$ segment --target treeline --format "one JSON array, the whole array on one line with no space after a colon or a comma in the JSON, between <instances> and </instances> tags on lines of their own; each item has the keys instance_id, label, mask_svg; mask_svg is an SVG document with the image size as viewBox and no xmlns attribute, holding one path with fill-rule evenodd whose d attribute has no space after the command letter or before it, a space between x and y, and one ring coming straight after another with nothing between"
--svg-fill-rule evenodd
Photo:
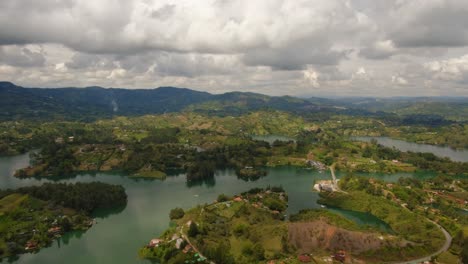
<instances>
[{"instance_id":1,"label":"treeline","mask_svg":"<svg viewBox=\"0 0 468 264\"><path fill-rule=\"evenodd\" d=\"M240 143L236 145L226 145L207 150L199 148L191 147L180 144L170 143L160 144L145 140L147 144L139 143L129 146L131 152L127 159L123 165L123 170L132 173L146 167L156 170L164 172L170 169L184 169L187 173L187 179L190 181L200 180L213 177L216 170L230 168L235 169L237 173L240 177L251 176L258 176L249 174L242 170L246 167L252 167L264 166L270 153L270 146L267 142L244 139L240 139ZM258 173L263 175L263 171Z\"/></svg>"},{"instance_id":2,"label":"treeline","mask_svg":"<svg viewBox=\"0 0 468 264\"><path fill-rule=\"evenodd\" d=\"M0 195L2 197L12 193L20 193L27 194L42 200L52 202L59 205L88 213L88 214L97 209L104 209L125 206L127 202L127 196L123 187L119 185L114 185L98 182L93 182L89 183L77 183L73 184L59 183L46 183L40 186L23 187L15 190L2 191Z\"/></svg>"},{"instance_id":3,"label":"treeline","mask_svg":"<svg viewBox=\"0 0 468 264\"><path fill-rule=\"evenodd\" d=\"M445 119L445 118L439 115L419 114L412 114L414 115L410 115L404 116L401 120L401 125L418 125L435 126L439 126L452 124L454 122Z\"/></svg>"},{"instance_id":4,"label":"treeline","mask_svg":"<svg viewBox=\"0 0 468 264\"><path fill-rule=\"evenodd\" d=\"M374 142L363 149L362 157L371 158L375 160L396 160L414 165L416 167L422 170L429 170L443 173L462 174L468 172L468 162L456 162L446 158L439 157L431 153L411 152L412 151L404 152L400 151L397 149L383 146Z\"/></svg>"},{"instance_id":5,"label":"treeline","mask_svg":"<svg viewBox=\"0 0 468 264\"><path fill-rule=\"evenodd\" d=\"M269 144L263 141L247 140L243 140L242 143L235 145L227 145L213 149L199 152L187 162L185 168L187 172L187 180L194 180L212 177L216 169L220 169L231 168L236 170L236 174L241 178L247 179L256 178L265 175L265 172L254 168L257 167L265 166L269 155L271 153Z\"/></svg>"}]
</instances>

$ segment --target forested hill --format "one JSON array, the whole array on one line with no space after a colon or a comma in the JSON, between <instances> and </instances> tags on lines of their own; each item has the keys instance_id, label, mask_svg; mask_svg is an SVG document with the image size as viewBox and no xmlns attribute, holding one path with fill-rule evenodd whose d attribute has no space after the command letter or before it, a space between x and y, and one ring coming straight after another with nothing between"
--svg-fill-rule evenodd
<instances>
[{"instance_id":1,"label":"forested hill","mask_svg":"<svg viewBox=\"0 0 468 264\"><path fill-rule=\"evenodd\" d=\"M453 121L468 122L468 98L450 98L436 97L414 98L350 98L330 99L314 97L309 99L287 96L271 96L248 92L230 92L222 94L212 94L184 88L166 87L161 87L153 89L128 89L95 87L77 88L24 88L9 82L0 82L0 121L19 120L24 119L41 121L46 120L68 120L89 121L116 116L139 116L149 114L159 114L171 112L189 111L213 115L230 116L244 114L251 111L270 109L286 111L304 115L314 114L314 118L326 118L334 114L343 114L357 116L370 116L385 117L387 121L395 120L400 123L412 124L444 125Z\"/></svg>"},{"instance_id":2,"label":"forested hill","mask_svg":"<svg viewBox=\"0 0 468 264\"><path fill-rule=\"evenodd\" d=\"M8 82L0 82L0 120L7 120L27 118L43 119L44 118L55 118L71 120L78 119L82 120L109 117L115 115L137 115L178 111L191 104L202 102L210 99L212 95L208 93L185 89L169 87L162 87L155 89L117 89L111 88L107 89L99 87L73 88L26 88L20 87Z\"/></svg>"},{"instance_id":3,"label":"forested hill","mask_svg":"<svg viewBox=\"0 0 468 264\"><path fill-rule=\"evenodd\" d=\"M161 87L153 89L125 89L94 87L78 88L24 88L9 82L0 82L0 121L24 119L35 119L39 120L52 118L56 119L90 121L99 118L104 118L116 115L121 116L134 116L148 114L157 114L169 112L177 112L186 109L199 112L225 114L239 114L246 111L264 109L293 110L316 109L318 104L302 99L287 96L279 97L273 97L260 94L235 92L218 95L183 88L167 87Z\"/></svg>"}]
</instances>

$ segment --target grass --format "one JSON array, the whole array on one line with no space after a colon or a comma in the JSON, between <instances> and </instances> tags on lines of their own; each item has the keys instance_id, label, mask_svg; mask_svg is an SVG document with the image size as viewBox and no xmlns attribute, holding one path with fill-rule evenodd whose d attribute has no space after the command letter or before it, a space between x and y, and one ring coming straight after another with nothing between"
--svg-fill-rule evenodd
<instances>
[{"instance_id":1,"label":"grass","mask_svg":"<svg viewBox=\"0 0 468 264\"><path fill-rule=\"evenodd\" d=\"M445 241L443 234L436 226L428 221L424 217L414 213L382 197L370 195L362 191L350 191L346 194L342 193L331 193L327 195L322 195L321 203L345 209L370 213L384 221L400 236L416 244L410 249L402 249L401 251L405 256L410 257L426 254L439 249Z\"/></svg>"},{"instance_id":2,"label":"grass","mask_svg":"<svg viewBox=\"0 0 468 264\"><path fill-rule=\"evenodd\" d=\"M264 208L257 208L252 205L259 197L255 194L243 194L244 198L248 199L251 202L236 202L232 201L216 203L208 205L196 207L186 211L184 217L176 221L177 227L164 234L163 238L168 239L181 228L185 234L188 230L186 223L191 221L196 223L201 233L195 237L190 239L202 252L206 254L212 249L217 247L221 241L229 243L229 253L236 259L236 263L259 263L254 253L249 253L256 247L260 247L264 249L266 258L272 258L282 253L282 238L287 236L287 223L279 219L279 215L273 213L269 210ZM159 249L153 250L143 250L142 256L151 258ZM280 200L279 194L273 193L262 193L263 197Z\"/></svg>"},{"instance_id":3,"label":"grass","mask_svg":"<svg viewBox=\"0 0 468 264\"><path fill-rule=\"evenodd\" d=\"M458 256L451 253L449 252L451 251L446 251L439 255L437 258L438 263L445 264L459 263L459 258Z\"/></svg>"},{"instance_id":4,"label":"grass","mask_svg":"<svg viewBox=\"0 0 468 264\"><path fill-rule=\"evenodd\" d=\"M323 210L304 210L295 215L291 215L290 219L292 222L307 221L319 220L320 219L325 220L328 224L343 228L349 230L359 231L363 231L370 230L365 226L361 226L350 220L340 215L327 210Z\"/></svg>"},{"instance_id":5,"label":"grass","mask_svg":"<svg viewBox=\"0 0 468 264\"><path fill-rule=\"evenodd\" d=\"M28 195L18 194L20 193L16 193L8 195L0 200L0 216L1 216L8 212L12 211L20 206L22 202L26 200L28 197Z\"/></svg>"}]
</instances>

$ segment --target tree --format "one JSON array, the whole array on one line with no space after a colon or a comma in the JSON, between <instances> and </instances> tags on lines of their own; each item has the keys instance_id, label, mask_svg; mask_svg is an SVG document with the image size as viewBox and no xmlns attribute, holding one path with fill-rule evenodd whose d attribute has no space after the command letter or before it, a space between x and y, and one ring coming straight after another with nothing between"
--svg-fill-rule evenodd
<instances>
[{"instance_id":1,"label":"tree","mask_svg":"<svg viewBox=\"0 0 468 264\"><path fill-rule=\"evenodd\" d=\"M230 253L230 248L229 244L225 243L220 243L215 247L217 248L208 248L206 253L207 257L211 259L215 262L217 263L230 264L234 264L235 262L234 258Z\"/></svg>"},{"instance_id":2,"label":"tree","mask_svg":"<svg viewBox=\"0 0 468 264\"><path fill-rule=\"evenodd\" d=\"M182 218L185 214L183 209L178 207L176 208L175 208L171 210L169 215L171 220L173 220Z\"/></svg>"},{"instance_id":3,"label":"tree","mask_svg":"<svg viewBox=\"0 0 468 264\"><path fill-rule=\"evenodd\" d=\"M188 236L193 237L195 237L199 232L198 228L195 222L192 221L189 227L188 234Z\"/></svg>"},{"instance_id":4,"label":"tree","mask_svg":"<svg viewBox=\"0 0 468 264\"><path fill-rule=\"evenodd\" d=\"M468 263L468 237L464 239L463 245L461 253L461 263Z\"/></svg>"},{"instance_id":5,"label":"tree","mask_svg":"<svg viewBox=\"0 0 468 264\"><path fill-rule=\"evenodd\" d=\"M72 228L73 227L71 222L69 218L68 217L64 217L60 222L60 224L65 232L70 231Z\"/></svg>"},{"instance_id":6,"label":"tree","mask_svg":"<svg viewBox=\"0 0 468 264\"><path fill-rule=\"evenodd\" d=\"M218 202L225 202L229 200L231 198L229 197L228 196L224 194L220 194L217 199Z\"/></svg>"},{"instance_id":7,"label":"tree","mask_svg":"<svg viewBox=\"0 0 468 264\"><path fill-rule=\"evenodd\" d=\"M255 259L260 261L265 259L265 251L261 244L258 243L254 245L252 249L253 253L252 255L256 258Z\"/></svg>"},{"instance_id":8,"label":"tree","mask_svg":"<svg viewBox=\"0 0 468 264\"><path fill-rule=\"evenodd\" d=\"M364 149L362 156L366 158L370 158L372 155L372 149L368 146L367 145Z\"/></svg>"},{"instance_id":9,"label":"tree","mask_svg":"<svg viewBox=\"0 0 468 264\"><path fill-rule=\"evenodd\" d=\"M332 164L334 161L333 157L329 156L326 156L323 160L324 163L329 166L332 165Z\"/></svg>"}]
</instances>

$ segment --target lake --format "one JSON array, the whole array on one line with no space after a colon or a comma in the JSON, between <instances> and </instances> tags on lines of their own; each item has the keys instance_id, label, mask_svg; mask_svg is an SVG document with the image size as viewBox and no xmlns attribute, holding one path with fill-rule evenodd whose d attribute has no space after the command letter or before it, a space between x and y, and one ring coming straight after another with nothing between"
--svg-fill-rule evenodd
<instances>
[{"instance_id":1,"label":"lake","mask_svg":"<svg viewBox=\"0 0 468 264\"><path fill-rule=\"evenodd\" d=\"M377 140L378 143L384 146L390 147L394 147L402 151L423 152L433 153L435 155L441 157L447 157L455 161L464 162L468 162L468 150L456 150L452 148L448 147L425 144L414 143L401 140L394 139L387 137L378 137L358 136L354 136L356 137L351 137L353 140L369 142L373 139Z\"/></svg>"},{"instance_id":2,"label":"lake","mask_svg":"<svg viewBox=\"0 0 468 264\"><path fill-rule=\"evenodd\" d=\"M326 179L330 178L329 172L320 173L315 171L292 167L268 168L268 176L253 182L247 182L238 178L232 170L217 171L213 181L206 183L201 182L187 185L184 173L170 176L164 181L141 179L132 179L123 174L113 173L82 174L72 178L60 179L60 182L88 182L97 181L124 186L128 195L128 205L124 208L112 211L99 211L94 214L98 223L85 232L76 232L65 235L48 248L41 249L38 253L21 255L15 259L5 260L1 263L11 262L24 264L77 263L110 263L117 264L140 263L150 263L147 261L138 259L137 253L139 248L147 243L151 238L158 237L169 225L169 211L175 207L190 208L200 204L213 202L220 193L231 195L248 190L253 187L282 186L289 195L289 206L287 210L287 214L295 213L302 209L309 208L321 208L317 203L318 193L311 191L315 180ZM17 156L0 158L0 189L15 188L23 186L37 185L51 181L44 179L20 179L13 177L14 170L27 166L30 157L26 154ZM433 177L433 173L421 172L416 174L404 173L390 175L386 174L372 174L374 177L388 181L394 181L401 177ZM359 219L359 224L383 225L372 217L344 212L352 220ZM344 175L338 173L337 178Z\"/></svg>"},{"instance_id":3,"label":"lake","mask_svg":"<svg viewBox=\"0 0 468 264\"><path fill-rule=\"evenodd\" d=\"M268 142L270 145L274 143L276 141L281 141L285 142L290 141L295 141L295 139L291 137L289 137L278 135L254 135L253 134L252 139L262 141Z\"/></svg>"}]
</instances>

